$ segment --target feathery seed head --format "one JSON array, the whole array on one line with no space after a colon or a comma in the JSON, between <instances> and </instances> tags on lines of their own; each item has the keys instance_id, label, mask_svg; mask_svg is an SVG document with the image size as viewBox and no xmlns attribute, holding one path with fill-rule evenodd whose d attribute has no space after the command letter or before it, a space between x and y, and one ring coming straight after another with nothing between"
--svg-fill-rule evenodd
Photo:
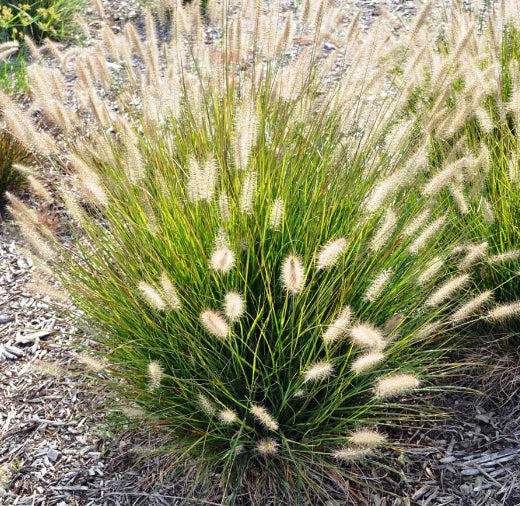
<instances>
[{"instance_id":1,"label":"feathery seed head","mask_svg":"<svg viewBox=\"0 0 520 506\"><path fill-rule=\"evenodd\" d=\"M269 224L270 228L274 230L278 230L281 226L284 217L285 209L283 199L279 198L274 201L272 205Z\"/></svg>"},{"instance_id":2,"label":"feathery seed head","mask_svg":"<svg viewBox=\"0 0 520 506\"><path fill-rule=\"evenodd\" d=\"M375 390L375 394L377 398L382 399L390 398L418 388L420 384L420 380L411 374L399 373L381 379L376 383Z\"/></svg>"},{"instance_id":3,"label":"feathery seed head","mask_svg":"<svg viewBox=\"0 0 520 506\"><path fill-rule=\"evenodd\" d=\"M332 375L334 369L333 365L329 362L324 361L320 361L313 364L309 367L303 372L304 380L305 382L312 381L316 381L324 379Z\"/></svg>"},{"instance_id":4,"label":"feathery seed head","mask_svg":"<svg viewBox=\"0 0 520 506\"><path fill-rule=\"evenodd\" d=\"M376 351L365 354L354 360L351 367L354 372L358 374L363 373L372 369L381 362L385 359L385 355L381 352Z\"/></svg>"},{"instance_id":5,"label":"feathery seed head","mask_svg":"<svg viewBox=\"0 0 520 506\"><path fill-rule=\"evenodd\" d=\"M348 438L351 444L358 447L373 448L382 444L387 440L386 436L378 432L371 430L365 429L361 429L352 433Z\"/></svg>"},{"instance_id":6,"label":"feathery seed head","mask_svg":"<svg viewBox=\"0 0 520 506\"><path fill-rule=\"evenodd\" d=\"M454 323L456 323L465 320L471 316L487 302L492 298L493 292L491 291L486 291L470 300L464 304L454 313L450 319Z\"/></svg>"},{"instance_id":7,"label":"feathery seed head","mask_svg":"<svg viewBox=\"0 0 520 506\"><path fill-rule=\"evenodd\" d=\"M473 266L474 263L480 259L485 257L487 252L488 244L487 242L484 242L480 244L472 245L468 246L466 255L459 264L459 268L462 270L466 270Z\"/></svg>"},{"instance_id":8,"label":"feathery seed head","mask_svg":"<svg viewBox=\"0 0 520 506\"><path fill-rule=\"evenodd\" d=\"M212 401L206 396L204 394L200 393L197 396L197 400L200 407L205 414L211 417L212 416L216 413L216 408Z\"/></svg>"},{"instance_id":9,"label":"feathery seed head","mask_svg":"<svg viewBox=\"0 0 520 506\"><path fill-rule=\"evenodd\" d=\"M487 317L492 320L497 321L504 321L516 317L520 315L520 300L511 303L499 305L494 308L487 313Z\"/></svg>"},{"instance_id":10,"label":"feathery seed head","mask_svg":"<svg viewBox=\"0 0 520 506\"><path fill-rule=\"evenodd\" d=\"M492 263L499 263L497 264L508 262L515 261L520 259L520 249L506 251L499 254L493 255L489 257L489 262Z\"/></svg>"},{"instance_id":11,"label":"feathery seed head","mask_svg":"<svg viewBox=\"0 0 520 506\"><path fill-rule=\"evenodd\" d=\"M418 276L418 282L420 285L424 285L434 277L440 270L444 266L444 261L439 257L435 257L431 265L423 272Z\"/></svg>"},{"instance_id":12,"label":"feathery seed head","mask_svg":"<svg viewBox=\"0 0 520 506\"><path fill-rule=\"evenodd\" d=\"M161 274L161 284L164 295L168 304L172 309L177 310L181 308L181 303L177 291L175 287L171 281L166 271Z\"/></svg>"},{"instance_id":13,"label":"feathery seed head","mask_svg":"<svg viewBox=\"0 0 520 506\"><path fill-rule=\"evenodd\" d=\"M226 273L230 271L234 265L235 261L235 255L233 251L226 246L221 247L216 249L212 252L209 263L212 269L218 272Z\"/></svg>"},{"instance_id":14,"label":"feathery seed head","mask_svg":"<svg viewBox=\"0 0 520 506\"><path fill-rule=\"evenodd\" d=\"M257 450L261 455L265 457L273 455L277 453L277 449L279 445L274 439L270 438L266 438L259 441L256 446Z\"/></svg>"},{"instance_id":15,"label":"feathery seed head","mask_svg":"<svg viewBox=\"0 0 520 506\"><path fill-rule=\"evenodd\" d=\"M361 460L371 455L373 451L371 448L353 448L343 447L332 454L334 458L342 461L349 462L353 462Z\"/></svg>"},{"instance_id":16,"label":"feathery seed head","mask_svg":"<svg viewBox=\"0 0 520 506\"><path fill-rule=\"evenodd\" d=\"M157 390L160 386L163 375L163 371L162 367L159 362L153 361L148 364L149 389L151 391Z\"/></svg>"},{"instance_id":17,"label":"feathery seed head","mask_svg":"<svg viewBox=\"0 0 520 506\"><path fill-rule=\"evenodd\" d=\"M350 324L351 316L351 310L349 306L345 306L341 311L337 318L328 326L323 335L323 339L326 344L331 344L339 339L344 336Z\"/></svg>"},{"instance_id":18,"label":"feathery seed head","mask_svg":"<svg viewBox=\"0 0 520 506\"><path fill-rule=\"evenodd\" d=\"M380 274L374 279L372 283L367 289L364 295L364 298L366 301L373 302L377 299L383 290L386 284L390 278L393 272L393 268L388 268Z\"/></svg>"},{"instance_id":19,"label":"feathery seed head","mask_svg":"<svg viewBox=\"0 0 520 506\"><path fill-rule=\"evenodd\" d=\"M383 336L379 330L372 326L368 324L358 324L350 329L350 335L352 339L355 344L360 346L375 349L379 349L383 348L384 344Z\"/></svg>"},{"instance_id":20,"label":"feathery seed head","mask_svg":"<svg viewBox=\"0 0 520 506\"><path fill-rule=\"evenodd\" d=\"M157 290L149 284L143 281L141 281L138 286L138 288L142 295L149 305L159 310L166 310L166 304Z\"/></svg>"},{"instance_id":21,"label":"feathery seed head","mask_svg":"<svg viewBox=\"0 0 520 506\"><path fill-rule=\"evenodd\" d=\"M341 238L329 242L321 248L316 257L316 265L318 270L329 268L335 265L342 254L346 248L347 242L345 238Z\"/></svg>"},{"instance_id":22,"label":"feathery seed head","mask_svg":"<svg viewBox=\"0 0 520 506\"><path fill-rule=\"evenodd\" d=\"M216 311L210 310L206 310L202 312L200 318L202 323L206 330L211 334L221 339L226 339L230 333L230 329L228 325L224 319Z\"/></svg>"},{"instance_id":23,"label":"feathery seed head","mask_svg":"<svg viewBox=\"0 0 520 506\"><path fill-rule=\"evenodd\" d=\"M245 303L244 299L242 295L236 292L230 292L226 294L224 301L224 312L228 319L232 322L236 322L243 314L245 310Z\"/></svg>"},{"instance_id":24,"label":"feathery seed head","mask_svg":"<svg viewBox=\"0 0 520 506\"><path fill-rule=\"evenodd\" d=\"M453 278L449 280L440 287L428 298L426 302L426 306L433 307L438 305L444 302L449 299L452 294L463 287L469 282L470 278L469 274L464 274Z\"/></svg>"},{"instance_id":25,"label":"feathery seed head","mask_svg":"<svg viewBox=\"0 0 520 506\"><path fill-rule=\"evenodd\" d=\"M229 409L223 409L218 412L218 417L222 423L227 424L231 424L237 421L237 416L235 412L233 410Z\"/></svg>"},{"instance_id":26,"label":"feathery seed head","mask_svg":"<svg viewBox=\"0 0 520 506\"><path fill-rule=\"evenodd\" d=\"M300 258L296 255L290 254L283 260L281 276L283 286L285 290L292 294L297 294L302 290L305 282L305 274L303 264Z\"/></svg>"},{"instance_id":27,"label":"feathery seed head","mask_svg":"<svg viewBox=\"0 0 520 506\"><path fill-rule=\"evenodd\" d=\"M427 241L440 231L443 226L444 226L446 219L445 217L440 217L434 221L422 231L420 235L413 241L409 248L410 253L415 255L419 253L424 247L427 243Z\"/></svg>"},{"instance_id":28,"label":"feathery seed head","mask_svg":"<svg viewBox=\"0 0 520 506\"><path fill-rule=\"evenodd\" d=\"M386 213L384 221L376 232L371 242L371 249L375 251L380 250L384 246L386 242L392 234L394 230L397 223L397 217L395 213L391 208Z\"/></svg>"},{"instance_id":29,"label":"feathery seed head","mask_svg":"<svg viewBox=\"0 0 520 506\"><path fill-rule=\"evenodd\" d=\"M128 418L134 419L137 418L143 418L146 414L144 410L140 407L136 406L123 406L120 408L122 413Z\"/></svg>"},{"instance_id":30,"label":"feathery seed head","mask_svg":"<svg viewBox=\"0 0 520 506\"><path fill-rule=\"evenodd\" d=\"M93 372L97 373L102 371L105 369L105 365L98 359L92 356L85 353L81 353L79 354L74 354L75 358Z\"/></svg>"},{"instance_id":31,"label":"feathery seed head","mask_svg":"<svg viewBox=\"0 0 520 506\"><path fill-rule=\"evenodd\" d=\"M278 422L274 418L267 410L267 409L259 405L255 405L251 408L251 412L255 417L263 426L269 430L273 431L277 431L279 427Z\"/></svg>"},{"instance_id":32,"label":"feathery seed head","mask_svg":"<svg viewBox=\"0 0 520 506\"><path fill-rule=\"evenodd\" d=\"M256 172L252 171L247 174L244 180L240 197L240 210L245 214L252 214L253 208L256 190L257 178Z\"/></svg>"}]
</instances>

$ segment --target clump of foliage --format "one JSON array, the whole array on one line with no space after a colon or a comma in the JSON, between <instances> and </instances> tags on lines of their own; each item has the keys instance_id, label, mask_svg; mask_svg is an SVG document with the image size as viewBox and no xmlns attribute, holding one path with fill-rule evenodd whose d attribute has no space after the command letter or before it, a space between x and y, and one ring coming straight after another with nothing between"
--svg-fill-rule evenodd
<instances>
[{"instance_id":1,"label":"clump of foliage","mask_svg":"<svg viewBox=\"0 0 520 506\"><path fill-rule=\"evenodd\" d=\"M4 0L0 1L0 40L22 40L27 35L37 42L43 41L47 37L55 39L63 39L71 34L71 28L74 24L74 16L86 6L85 0L30 0L19 2L11 2Z\"/></svg>"},{"instance_id":2,"label":"clump of foliage","mask_svg":"<svg viewBox=\"0 0 520 506\"><path fill-rule=\"evenodd\" d=\"M430 413L417 396L409 405L403 395L432 390L438 377L458 367L446 359L462 323L483 313L491 320L501 319L504 307L489 309L492 291L477 291L471 274L476 262L468 252L456 266L450 259L461 250L439 200L432 198L443 185L439 173L431 173L431 139L412 121L403 120L405 102L383 94L399 60L388 57L388 34L377 29L365 34L357 28L358 16L345 32L342 12L307 2L295 12L281 12L249 2L223 13L211 2L206 13L214 24L226 20L222 39L206 42L199 8L177 6L170 45L159 46L152 16L147 14L145 45L131 24L118 36L105 27L103 44L87 50L74 62L75 89L67 89L62 73L70 72L70 64L59 70L35 64L30 68L35 106L63 133L69 150L65 155L50 137L34 128L13 103L4 97L8 126L31 148L67 164L69 176L62 181L61 197L79 231L76 241L63 243L14 196L9 204L43 271L37 289L61 303L74 302L96 345L79 357L92 372L114 389L117 404L110 407L138 425L149 424L165 436L167 450L216 473L226 501L232 502L253 483L268 483L279 503L322 502L357 478L358 463L380 465L379 454L396 455L387 430L398 423L412 424ZM420 18L406 38L410 46L425 22ZM338 49L322 60L322 47L332 40ZM409 64L402 79L414 77L417 68ZM390 51L399 56L398 43Z\"/></svg>"},{"instance_id":3,"label":"clump of foliage","mask_svg":"<svg viewBox=\"0 0 520 506\"><path fill-rule=\"evenodd\" d=\"M14 164L22 164L27 163L32 160L32 156L23 145L8 132L3 129L0 133L0 203L3 207L4 201L4 195L7 190L12 190L18 188L24 184L25 179L22 173L14 168Z\"/></svg>"}]
</instances>

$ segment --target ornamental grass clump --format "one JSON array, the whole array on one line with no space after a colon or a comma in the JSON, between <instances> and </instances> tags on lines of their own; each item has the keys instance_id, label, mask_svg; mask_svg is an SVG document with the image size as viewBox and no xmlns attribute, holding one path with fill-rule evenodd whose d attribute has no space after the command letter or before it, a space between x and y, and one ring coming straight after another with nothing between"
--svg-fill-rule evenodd
<instances>
[{"instance_id":1,"label":"ornamental grass clump","mask_svg":"<svg viewBox=\"0 0 520 506\"><path fill-rule=\"evenodd\" d=\"M383 450L389 458L397 454L388 429L430 416L423 399L439 375L458 368L446 359L461 323L489 309L487 293L478 304L471 266L463 271L445 260L461 246L450 241L443 210L414 183L416 178L427 179L429 144L413 126L399 124L399 103L382 96L385 53L370 65L371 51L382 52L387 39L376 30L365 35L354 26L346 33L339 28L340 12L306 2L301 9L281 13L250 2L223 14L210 2L207 16L223 31L221 39L205 42L197 7L178 7L170 43L158 46L154 18L147 14L145 44L130 24L119 36L105 27L103 43L62 64L61 72L36 63L28 72L35 77L34 106L62 132L67 152L62 154L43 133L22 122L27 142L64 168L60 194L70 219L70 233L58 237L13 196L10 206L41 268L42 283L57 282L79 310L77 319L92 331L87 356L97 355L102 368L89 368L93 376L114 389L108 407L138 426L148 425L161 434L166 450L185 465L197 465L209 486L216 486L230 504L243 492L267 485L279 504L323 501L351 480L359 480L358 464L377 466ZM323 64L321 48L333 39L338 51ZM60 73L73 75L75 84L68 88ZM399 171L398 185L387 183Z\"/></svg>"}]
</instances>

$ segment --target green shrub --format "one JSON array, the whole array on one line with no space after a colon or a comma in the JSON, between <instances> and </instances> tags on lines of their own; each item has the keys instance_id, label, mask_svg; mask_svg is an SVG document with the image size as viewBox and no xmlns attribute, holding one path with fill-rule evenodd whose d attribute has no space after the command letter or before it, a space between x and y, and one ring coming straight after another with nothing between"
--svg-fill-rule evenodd
<instances>
[{"instance_id":1,"label":"green shrub","mask_svg":"<svg viewBox=\"0 0 520 506\"><path fill-rule=\"evenodd\" d=\"M23 40L24 36L29 36L38 43L47 37L54 39L63 39L69 36L74 23L74 16L86 6L86 0L30 0L18 2L13 2L6 0L0 0L0 41L10 40Z\"/></svg>"},{"instance_id":2,"label":"green shrub","mask_svg":"<svg viewBox=\"0 0 520 506\"><path fill-rule=\"evenodd\" d=\"M150 425L164 436L166 451L197 464L210 484L217 484L230 504L247 488L268 486L278 504L321 503L352 480L359 480L358 460L388 469L379 458L381 448L389 458L396 455L387 431L398 423L413 424L432 415L427 393L437 388L436 379L459 368L448 360L460 323L486 309L491 293L473 296L472 261L452 268L448 260L457 247L441 208L416 182L428 180L429 141L414 124L397 122L398 107L392 97L372 99L384 90L385 58L357 58L371 50L382 53L388 42L376 34L364 41L354 25L346 40L350 52L339 56L343 71L331 85L330 77L338 74L333 60L318 61L323 42L341 37L339 27L320 25L336 17L307 6L292 20L282 22L279 37L274 37L273 13L238 12L244 31L234 19L224 33L226 42L204 43L198 10L178 14L195 17L193 24L179 19L171 44L160 51L152 17L147 17L147 44L143 44L131 25L120 35L104 30L105 48L90 49L75 64L78 79L73 90L78 113L67 107L65 84L55 69L31 67L34 101L46 118L62 130L69 150L66 155L48 138L23 121L17 135L53 159L58 152L71 174L63 181L62 198L78 229L73 239L55 237L19 200L11 197L11 209L46 275L61 282L78 310L79 323L95 331L89 338L97 344L79 358L115 391L109 406L138 425ZM65 294L43 279L38 284L40 292L66 304ZM287 56L293 41L313 45L290 62ZM8 125L16 129L14 104L6 100ZM411 404L402 395L419 390ZM297 38L292 26L301 26Z\"/></svg>"}]
</instances>

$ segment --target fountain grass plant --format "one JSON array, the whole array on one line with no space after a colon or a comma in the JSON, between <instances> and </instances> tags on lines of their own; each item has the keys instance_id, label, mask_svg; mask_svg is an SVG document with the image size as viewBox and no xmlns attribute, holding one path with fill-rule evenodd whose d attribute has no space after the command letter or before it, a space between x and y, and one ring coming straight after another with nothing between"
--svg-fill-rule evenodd
<instances>
[{"instance_id":1,"label":"fountain grass plant","mask_svg":"<svg viewBox=\"0 0 520 506\"><path fill-rule=\"evenodd\" d=\"M147 14L145 44L130 24L119 36L105 27L103 43L80 54L74 62L61 58L61 70L36 64L29 69L35 107L63 133L60 147L4 95L1 100L8 126L26 145L65 167L58 193L70 217L70 234L55 236L23 202L10 195L10 206L42 272L36 289L63 305L73 301L78 322L89 331L89 345L78 357L94 377L113 388L108 407L126 423L151 427L163 437L165 451L179 464L195 465L200 475L189 497L202 500L213 486L227 504L261 488L279 504L323 503L362 479L361 464L389 471L388 461L399 454L399 443L389 438L395 425L412 426L435 415L435 406L429 395L462 366L449 360L464 323L483 315L500 320L504 306L489 310L492 292L478 290L470 257L456 265L450 260L461 248L449 231L454 225L436 195L439 178L430 172L431 142L415 121L404 119L402 95L382 94L397 63L387 53L388 33L379 26L365 34L357 29L358 16L345 32L340 11L307 2L293 14L250 2L223 12L211 3L206 13L223 35L206 42L197 6L177 7L170 43L159 45L152 16ZM334 41L339 50L322 59L324 42ZM420 16L408 39L416 37L424 20ZM67 87L63 73L75 76L74 88ZM458 166L469 166L473 161L461 159Z\"/></svg>"}]
</instances>

